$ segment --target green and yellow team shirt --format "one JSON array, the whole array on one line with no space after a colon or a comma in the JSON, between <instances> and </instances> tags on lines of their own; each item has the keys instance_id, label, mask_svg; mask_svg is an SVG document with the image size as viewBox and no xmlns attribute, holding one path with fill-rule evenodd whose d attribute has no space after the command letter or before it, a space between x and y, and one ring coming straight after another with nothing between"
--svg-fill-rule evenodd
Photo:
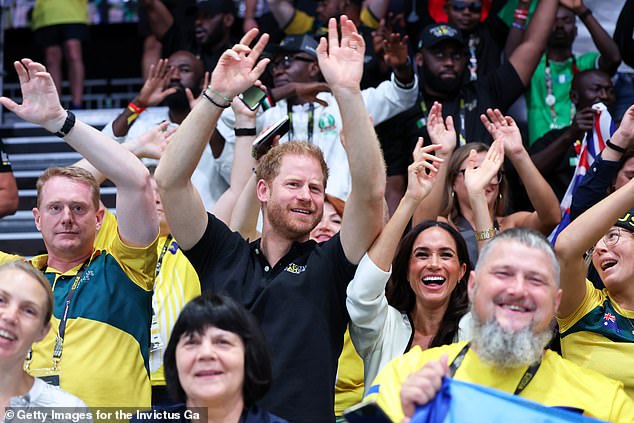
<instances>
[{"instance_id":1,"label":"green and yellow team shirt","mask_svg":"<svg viewBox=\"0 0 634 423\"><path fill-rule=\"evenodd\" d=\"M149 359L149 367L152 386L162 386L166 385L163 367L163 355L177 318L184 306L191 300L201 294L200 282L197 273L176 242L172 237L160 236L157 243L157 255L160 261L160 268L154 284L154 293L152 297L152 303L153 313L152 317ZM106 248L117 236L117 224L111 213L106 212L107 216L98 234L95 245Z\"/></svg>"},{"instance_id":2,"label":"green and yellow team shirt","mask_svg":"<svg viewBox=\"0 0 634 423\"><path fill-rule=\"evenodd\" d=\"M541 364L534 377L521 393L521 397L549 407L559 407L578 412L599 419L614 422L634 422L634 404L622 388L622 384L590 370L582 368L551 351L546 350ZM409 375L419 370L429 361L438 360L446 353L450 364L465 345L465 341L422 351L417 345L404 355L393 360L384 367L368 390L366 400L375 399L393 422L400 422L404 417L401 405L400 395L401 387ZM456 379L501 390L512 394L526 371L526 367L500 372L493 367L482 362L474 351L470 349L455 374Z\"/></svg>"},{"instance_id":3,"label":"green and yellow team shirt","mask_svg":"<svg viewBox=\"0 0 634 423\"><path fill-rule=\"evenodd\" d=\"M144 248L127 247L117 235L107 248L96 248L90 259L76 288L69 307L61 359L56 371L52 371L53 351L68 294L83 264L63 273L46 265L47 255L35 256L30 262L36 267L43 270L53 289L55 302L54 313L51 319L51 330L44 340L33 345L33 356L28 371L35 376L47 376L56 373L61 388L79 397L90 407L149 407L151 403L151 390L149 374L149 348L152 293L157 256L156 241ZM105 223L114 217L108 212Z\"/></svg>"},{"instance_id":4,"label":"green and yellow team shirt","mask_svg":"<svg viewBox=\"0 0 634 423\"><path fill-rule=\"evenodd\" d=\"M557 121L553 122L551 108L545 103L548 92L546 82L546 55L543 54L530 82L526 95L529 137L529 145L531 145L538 139L551 130L563 128L571 125L573 116L576 112L569 96L572 82L574 75L572 58L559 62L549 61L552 85L552 93L555 98L554 108ZM597 68L599 54L595 52L590 52L576 57L576 66L579 71Z\"/></svg>"},{"instance_id":5,"label":"green and yellow team shirt","mask_svg":"<svg viewBox=\"0 0 634 423\"><path fill-rule=\"evenodd\" d=\"M327 27L321 25L327 25L327 22L325 23L319 21L314 17L299 9L296 9L294 15L287 25L283 29L284 33L288 35L304 34L307 33L323 34L327 33ZM368 7L363 7L360 16L361 23L366 26L372 29L378 28L379 24L379 20L373 14Z\"/></svg>"},{"instance_id":6,"label":"green and yellow team shirt","mask_svg":"<svg viewBox=\"0 0 634 423\"><path fill-rule=\"evenodd\" d=\"M586 293L581 304L572 314L562 319L558 319L561 338L562 355L580 366L592 369L609 377L623 382L627 393L634 399L634 311L626 310L611 300L607 291L596 289L590 281L586 279Z\"/></svg>"}]
</instances>

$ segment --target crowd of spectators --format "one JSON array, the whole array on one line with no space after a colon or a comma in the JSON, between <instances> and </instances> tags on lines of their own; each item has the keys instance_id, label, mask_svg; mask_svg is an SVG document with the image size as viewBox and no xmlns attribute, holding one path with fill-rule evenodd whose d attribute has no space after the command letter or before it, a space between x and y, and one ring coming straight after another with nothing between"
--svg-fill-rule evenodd
<instances>
[{"instance_id":1,"label":"crowd of spectators","mask_svg":"<svg viewBox=\"0 0 634 423\"><path fill-rule=\"evenodd\" d=\"M180 2L143 0L139 33L144 39L144 87L101 133L62 108L59 98L60 65L47 53L47 66L24 58L14 63L22 92L22 104L1 96L0 105L62 138L84 158L71 167L47 169L38 180L34 218L47 252L28 259L0 251L0 404L0 411L15 406L129 407L177 410L203 406L209 422L341 422L346 409L366 399L374 399L393 421L409 420L416 407L430 402L448 376L496 388L540 403L611 421L634 422L634 267L632 263L634 229L634 70L634 46L634 0L623 1L609 11L589 0L449 0L404 2L383 0L223 0ZM0 142L0 217L16 212L18 194L9 159ZM263 155L251 154L256 135L286 118L289 126ZM98 186L107 178L118 188L114 214L99 201ZM254 86L263 93L259 106L250 109L239 96ZM574 51L575 39L586 37L586 51ZM79 72L70 65L71 87Z\"/></svg>"}]
</instances>

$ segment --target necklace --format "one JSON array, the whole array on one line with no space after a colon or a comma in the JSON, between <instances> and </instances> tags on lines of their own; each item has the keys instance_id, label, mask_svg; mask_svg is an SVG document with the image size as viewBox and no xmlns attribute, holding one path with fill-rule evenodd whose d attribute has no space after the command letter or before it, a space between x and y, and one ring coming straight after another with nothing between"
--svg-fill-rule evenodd
<instances>
[{"instance_id":1,"label":"necklace","mask_svg":"<svg viewBox=\"0 0 634 423\"><path fill-rule=\"evenodd\" d=\"M544 100L546 104L550 108L551 120L550 129L556 129L564 126L564 123L558 124L557 119L557 114L555 108L555 106L557 99L554 94L553 87L553 82L550 64L548 57L548 53L546 53L545 64L545 79L547 94ZM574 77L579 71L576 62L576 58L572 54L572 73ZM565 123L566 125L573 121L575 110L574 104L570 103L570 110L569 121Z\"/></svg>"}]
</instances>

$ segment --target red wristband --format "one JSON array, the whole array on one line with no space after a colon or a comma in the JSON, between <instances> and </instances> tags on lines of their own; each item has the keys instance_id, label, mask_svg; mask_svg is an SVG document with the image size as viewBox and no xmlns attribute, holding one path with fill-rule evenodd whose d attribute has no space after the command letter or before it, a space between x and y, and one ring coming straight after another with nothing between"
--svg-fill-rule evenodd
<instances>
[{"instance_id":1,"label":"red wristband","mask_svg":"<svg viewBox=\"0 0 634 423\"><path fill-rule=\"evenodd\" d=\"M131 111L136 114L140 114L147 108L143 108L138 106L132 102L130 102L127 107Z\"/></svg>"}]
</instances>

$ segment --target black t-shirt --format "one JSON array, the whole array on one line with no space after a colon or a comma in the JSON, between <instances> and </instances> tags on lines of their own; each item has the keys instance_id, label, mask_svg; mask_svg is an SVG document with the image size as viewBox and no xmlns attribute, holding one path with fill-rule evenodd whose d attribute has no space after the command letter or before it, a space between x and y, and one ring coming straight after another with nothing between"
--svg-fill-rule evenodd
<instances>
[{"instance_id":1,"label":"black t-shirt","mask_svg":"<svg viewBox=\"0 0 634 423\"><path fill-rule=\"evenodd\" d=\"M503 21L496 15L490 15L482 24L478 25L472 34L463 34L466 43L471 49L472 43L475 50L475 55L477 59L477 75L479 79L496 70L501 65L503 51L509 29ZM470 60L470 56L467 57L467 66L469 66Z\"/></svg>"},{"instance_id":2,"label":"black t-shirt","mask_svg":"<svg viewBox=\"0 0 634 423\"><path fill-rule=\"evenodd\" d=\"M559 164L550 172L543 175L555 193L559 201L561 201L573 176L577 161L577 152L575 151L574 144L571 144L566 151L557 161ZM569 126L564 128L554 129L548 132L533 143L529 150L531 156L543 150L570 128Z\"/></svg>"},{"instance_id":3,"label":"black t-shirt","mask_svg":"<svg viewBox=\"0 0 634 423\"><path fill-rule=\"evenodd\" d=\"M202 290L226 294L238 301L256 316L272 351L273 382L270 390L259 405L292 422L334 422L334 390L338 358L342 349L343 337L349 318L346 307L346 289L357 268L346 259L338 234L327 242L318 244L313 241L293 244L290 251L272 268L262 253L259 241L249 243L209 213L207 227L201 239L186 255L198 273Z\"/></svg>"},{"instance_id":4,"label":"black t-shirt","mask_svg":"<svg viewBox=\"0 0 634 423\"><path fill-rule=\"evenodd\" d=\"M483 142L489 145L492 141L488 132L480 120L480 115L485 112L487 108L498 108L504 113L523 92L525 88L519 76L510 62L505 62L493 72L482 78L464 85L456 97L442 102L444 117L453 116L454 126L458 135L457 142L461 145L465 142ZM417 103L410 109L377 126L377 131L383 150L388 169L388 175L405 174L407 166L411 159L411 153L417 141L418 137L423 136L427 145L430 141L426 128L426 119L434 99L430 98L424 98L420 93Z\"/></svg>"}]
</instances>

